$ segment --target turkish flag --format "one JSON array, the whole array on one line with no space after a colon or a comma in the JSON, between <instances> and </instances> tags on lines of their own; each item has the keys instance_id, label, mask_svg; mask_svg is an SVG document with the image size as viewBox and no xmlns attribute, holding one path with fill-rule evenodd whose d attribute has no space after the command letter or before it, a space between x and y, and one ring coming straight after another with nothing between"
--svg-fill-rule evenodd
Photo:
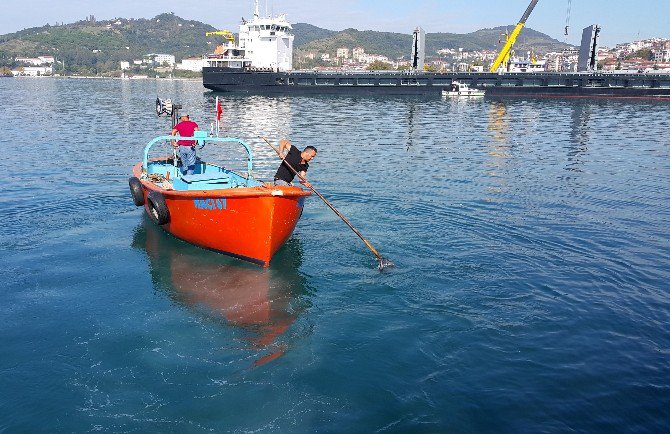
<instances>
[{"instance_id":1,"label":"turkish flag","mask_svg":"<svg viewBox=\"0 0 670 434\"><path fill-rule=\"evenodd\" d=\"M223 111L220 103L217 97L216 107L217 117L216 117L219 122L221 117L222 111Z\"/></svg>"}]
</instances>

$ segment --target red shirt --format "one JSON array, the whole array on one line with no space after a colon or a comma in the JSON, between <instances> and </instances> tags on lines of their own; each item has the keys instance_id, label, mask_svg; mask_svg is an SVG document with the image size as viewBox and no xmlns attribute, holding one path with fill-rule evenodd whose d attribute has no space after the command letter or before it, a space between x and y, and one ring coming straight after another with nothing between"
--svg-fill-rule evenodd
<instances>
[{"instance_id":1,"label":"red shirt","mask_svg":"<svg viewBox=\"0 0 670 434\"><path fill-rule=\"evenodd\" d=\"M178 132L180 136L185 137L192 137L194 132L198 127L197 123L189 120L187 121L183 121L178 123L174 126L174 130ZM182 146L192 146L197 142L194 140L179 140L177 143Z\"/></svg>"}]
</instances>

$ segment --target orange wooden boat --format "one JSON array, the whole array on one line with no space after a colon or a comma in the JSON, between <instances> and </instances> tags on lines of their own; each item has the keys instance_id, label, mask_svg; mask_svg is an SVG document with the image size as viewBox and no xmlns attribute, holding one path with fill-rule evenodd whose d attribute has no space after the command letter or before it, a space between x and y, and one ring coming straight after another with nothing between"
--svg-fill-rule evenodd
<instances>
[{"instance_id":1,"label":"orange wooden boat","mask_svg":"<svg viewBox=\"0 0 670 434\"><path fill-rule=\"evenodd\" d=\"M246 149L248 156L246 173L242 174L211 163L198 160L194 175L182 175L175 156L152 159L147 158L153 145L172 141L174 136L158 136L145 146L143 161L134 166L129 185L135 205L144 207L151 220L172 235L198 246L217 251L268 267L272 257L291 235L301 215L305 198L312 193L295 186L280 187L253 179L251 148L238 138L207 137L207 132L196 132L194 137L202 147L206 144L237 143Z\"/></svg>"}]
</instances>

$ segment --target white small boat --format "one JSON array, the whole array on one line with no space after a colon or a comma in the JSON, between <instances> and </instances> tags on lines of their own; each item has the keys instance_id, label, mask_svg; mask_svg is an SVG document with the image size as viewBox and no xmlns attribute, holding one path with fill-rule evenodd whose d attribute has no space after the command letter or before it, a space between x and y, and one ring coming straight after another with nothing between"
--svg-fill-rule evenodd
<instances>
[{"instance_id":1,"label":"white small boat","mask_svg":"<svg viewBox=\"0 0 670 434\"><path fill-rule=\"evenodd\" d=\"M449 89L443 89L442 96L451 97L483 97L485 94L485 90L481 90L476 88L472 88L467 84L454 81Z\"/></svg>"}]
</instances>

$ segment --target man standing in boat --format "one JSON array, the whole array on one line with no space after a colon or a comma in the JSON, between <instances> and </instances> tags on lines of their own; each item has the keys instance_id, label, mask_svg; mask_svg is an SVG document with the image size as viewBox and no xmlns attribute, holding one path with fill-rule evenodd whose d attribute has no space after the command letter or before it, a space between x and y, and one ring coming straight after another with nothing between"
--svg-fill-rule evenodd
<instances>
[{"instance_id":1,"label":"man standing in boat","mask_svg":"<svg viewBox=\"0 0 670 434\"><path fill-rule=\"evenodd\" d=\"M195 140L178 140L175 145L174 141L172 145L178 148L178 153L182 163L181 172L186 175L192 175L194 172L196 161ZM174 136L178 133L181 137L192 137L198 129L198 124L190 120L189 114L182 114L180 117L180 122L175 125L171 131L171 135Z\"/></svg>"},{"instance_id":2,"label":"man standing in boat","mask_svg":"<svg viewBox=\"0 0 670 434\"><path fill-rule=\"evenodd\" d=\"M279 167L274 177L274 185L279 186L289 186L294 178L295 174L288 165L290 165L299 175L300 182L307 187L311 187L310 183L306 181L306 173L308 169L310 161L316 156L317 152L316 148L312 146L306 146L302 152L285 138L279 141L280 147L280 153L283 161ZM288 151L286 155L284 153Z\"/></svg>"}]
</instances>

